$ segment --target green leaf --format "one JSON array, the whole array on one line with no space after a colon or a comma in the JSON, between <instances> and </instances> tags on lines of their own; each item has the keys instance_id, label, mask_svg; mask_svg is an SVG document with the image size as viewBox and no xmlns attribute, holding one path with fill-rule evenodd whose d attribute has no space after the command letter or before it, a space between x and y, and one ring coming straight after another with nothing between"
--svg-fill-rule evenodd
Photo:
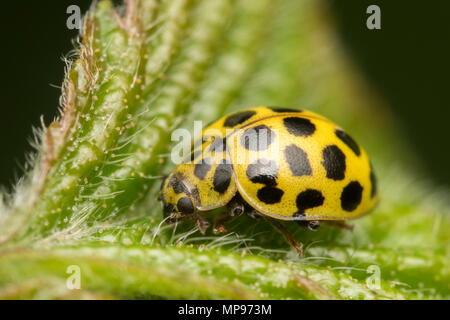
<instances>
[{"instance_id":1,"label":"green leaf","mask_svg":"<svg viewBox=\"0 0 450 320\"><path fill-rule=\"evenodd\" d=\"M39 133L40 143L30 171L0 206L0 298L41 299L70 298L177 298L280 299L450 299L449 205L446 190L441 190L421 174L420 163L381 100L373 92L337 42L330 13L323 2L308 0L259 0L243 1L221 0L128 0L123 10L114 8L110 1L101 1L86 14L80 37L77 57L69 66L63 86L61 117ZM188 222L172 227L163 223L161 207L157 199L162 176L170 172L171 131L180 127L192 129L193 119L208 122L231 111L255 105L276 105L309 109L323 114L351 132L369 153L378 175L381 201L373 213L352 223L355 227L353 232L324 226L317 232L300 229L295 225L286 225L304 245L305 255L299 258L283 241L282 237L264 222L243 217L229 224L227 234L201 236ZM70 265L80 269L81 290L72 290Z\"/></svg>"}]
</instances>

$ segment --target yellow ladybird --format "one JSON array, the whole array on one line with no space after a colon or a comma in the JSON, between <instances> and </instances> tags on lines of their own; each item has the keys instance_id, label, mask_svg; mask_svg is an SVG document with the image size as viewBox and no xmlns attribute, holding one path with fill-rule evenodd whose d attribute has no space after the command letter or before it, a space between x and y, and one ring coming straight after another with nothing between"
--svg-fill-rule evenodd
<instances>
[{"instance_id":1,"label":"yellow ladybird","mask_svg":"<svg viewBox=\"0 0 450 320\"><path fill-rule=\"evenodd\" d=\"M344 220L357 218L369 212L378 200L375 175L367 154L345 131L327 119L313 112L283 108L267 107L255 107L230 114L216 121L203 130L201 139L194 142L191 156L181 164L163 181L161 197L164 207L164 214L171 221L187 218L194 218L200 231L204 233L209 224L200 214L226 205L229 209L216 219L214 232L225 232L223 223L230 218L245 213L253 217L262 217L271 222L300 254L302 246L288 232L278 220L298 221L312 229L317 228L321 219L345 227Z\"/></svg>"}]
</instances>

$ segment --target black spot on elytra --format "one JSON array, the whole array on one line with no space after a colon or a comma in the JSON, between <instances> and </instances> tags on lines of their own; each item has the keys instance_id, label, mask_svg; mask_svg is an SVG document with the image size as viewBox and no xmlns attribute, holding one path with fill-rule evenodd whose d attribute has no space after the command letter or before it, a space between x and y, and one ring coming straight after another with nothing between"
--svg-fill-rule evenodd
<instances>
[{"instance_id":1,"label":"black spot on elytra","mask_svg":"<svg viewBox=\"0 0 450 320\"><path fill-rule=\"evenodd\" d=\"M376 195L377 191L377 179L375 174L374 171L372 164L370 162L370 173L371 191L371 198L372 198Z\"/></svg>"},{"instance_id":2,"label":"black spot on elytra","mask_svg":"<svg viewBox=\"0 0 450 320\"><path fill-rule=\"evenodd\" d=\"M194 212L194 207L192 202L190 198L188 197L183 197L178 200L177 205L178 212L186 214L189 214Z\"/></svg>"},{"instance_id":3,"label":"black spot on elytra","mask_svg":"<svg viewBox=\"0 0 450 320\"><path fill-rule=\"evenodd\" d=\"M293 175L295 176L312 175L312 170L308 158L307 153L300 148L293 144L286 147L284 151L285 157L288 164Z\"/></svg>"},{"instance_id":4,"label":"black spot on elytra","mask_svg":"<svg viewBox=\"0 0 450 320\"><path fill-rule=\"evenodd\" d=\"M293 112L301 112L304 110L296 109L289 108L277 107L270 106L266 108L268 108L274 112L280 113Z\"/></svg>"},{"instance_id":5,"label":"black spot on elytra","mask_svg":"<svg viewBox=\"0 0 450 320\"><path fill-rule=\"evenodd\" d=\"M343 152L335 145L331 145L324 148L322 154L323 159L322 164L327 172L326 177L330 179L337 180L335 181L344 179L345 175L346 167L346 158Z\"/></svg>"},{"instance_id":6,"label":"black spot on elytra","mask_svg":"<svg viewBox=\"0 0 450 320\"><path fill-rule=\"evenodd\" d=\"M308 119L303 118L299 117L288 117L283 119L284 124L288 132L296 136L303 136L305 137L313 134L314 133L316 128L314 124Z\"/></svg>"},{"instance_id":7,"label":"black spot on elytra","mask_svg":"<svg viewBox=\"0 0 450 320\"><path fill-rule=\"evenodd\" d=\"M246 121L256 114L256 112L254 111L243 111L231 115L227 117L224 123L225 128L226 127L234 127L245 122Z\"/></svg>"},{"instance_id":8,"label":"black spot on elytra","mask_svg":"<svg viewBox=\"0 0 450 320\"><path fill-rule=\"evenodd\" d=\"M205 158L207 159L203 159L200 163L195 164L194 171L194 175L197 177L201 180L203 180L206 176L208 172L209 172L211 168L210 160L209 158Z\"/></svg>"},{"instance_id":9,"label":"black spot on elytra","mask_svg":"<svg viewBox=\"0 0 450 320\"><path fill-rule=\"evenodd\" d=\"M228 188L230 184L232 176L232 168L231 164L223 160L223 163L219 164L216 169L214 175L213 182L214 190L220 193L224 193Z\"/></svg>"},{"instance_id":10,"label":"black spot on elytra","mask_svg":"<svg viewBox=\"0 0 450 320\"><path fill-rule=\"evenodd\" d=\"M321 206L324 202L324 198L321 192L317 190L313 189L308 189L304 191L303 191L297 196L296 201L296 205L299 211L299 213L302 213L307 209Z\"/></svg>"},{"instance_id":11,"label":"black spot on elytra","mask_svg":"<svg viewBox=\"0 0 450 320\"><path fill-rule=\"evenodd\" d=\"M209 149L209 151L212 152L221 152L226 151L227 147L226 142L226 138L217 138L210 144Z\"/></svg>"},{"instance_id":12,"label":"black spot on elytra","mask_svg":"<svg viewBox=\"0 0 450 320\"><path fill-rule=\"evenodd\" d=\"M340 129L336 128L335 131L336 136L342 141L358 156L361 154L360 148L359 146L353 138L344 131Z\"/></svg>"},{"instance_id":13,"label":"black spot on elytra","mask_svg":"<svg viewBox=\"0 0 450 320\"><path fill-rule=\"evenodd\" d=\"M259 151L266 150L275 139L275 133L271 129L264 125L260 125L255 127L247 129L241 137L241 142L242 146L248 150L255 151Z\"/></svg>"},{"instance_id":14,"label":"black spot on elytra","mask_svg":"<svg viewBox=\"0 0 450 320\"><path fill-rule=\"evenodd\" d=\"M344 188L340 198L341 202L341 206L344 210L348 211L352 211L356 209L360 203L362 198L362 194L363 188L360 183L356 181L352 181Z\"/></svg>"},{"instance_id":15,"label":"black spot on elytra","mask_svg":"<svg viewBox=\"0 0 450 320\"><path fill-rule=\"evenodd\" d=\"M255 183L262 183L268 186L272 186L276 185L276 181L278 172L278 168L276 162L265 159L260 159L247 166L246 174L249 180Z\"/></svg>"},{"instance_id":16,"label":"black spot on elytra","mask_svg":"<svg viewBox=\"0 0 450 320\"><path fill-rule=\"evenodd\" d=\"M175 175L171 175L169 179L168 186L173 188L174 192L177 194L183 193L187 194L189 193L187 189L184 185Z\"/></svg>"},{"instance_id":17,"label":"black spot on elytra","mask_svg":"<svg viewBox=\"0 0 450 320\"><path fill-rule=\"evenodd\" d=\"M276 188L274 187L266 186L258 190L257 195L258 199L263 202L267 204L272 204L279 203L284 193L281 189Z\"/></svg>"}]
</instances>

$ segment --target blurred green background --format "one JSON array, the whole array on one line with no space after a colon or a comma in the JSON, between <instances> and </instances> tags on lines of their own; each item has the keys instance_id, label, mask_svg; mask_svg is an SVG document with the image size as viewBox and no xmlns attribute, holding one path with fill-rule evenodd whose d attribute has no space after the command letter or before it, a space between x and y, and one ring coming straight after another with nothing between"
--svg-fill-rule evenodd
<instances>
[{"instance_id":1,"label":"blurred green background","mask_svg":"<svg viewBox=\"0 0 450 320\"><path fill-rule=\"evenodd\" d=\"M450 111L448 100L450 65L449 61L450 53L449 39L450 31L450 2L442 0L424 1L349 1L327 0L340 37L352 58L376 91L386 102L401 128L406 134L429 175L438 183L450 185L450 171L447 166L450 161L448 122ZM0 119L0 142L2 146L2 155L0 159L0 185L9 188L16 179L22 175L26 152L31 150L29 141L32 136L32 126L39 126L41 114L45 123L49 124L56 115L60 92L59 88L64 76L64 63L61 58L73 48L71 40L78 34L77 30L67 30L66 25L66 7L76 3L84 13L89 7L91 0L30 1L20 0L4 4L0 21L3 34L0 55L1 71L2 113ZM381 6L382 30L368 30L366 26L366 7L372 3Z\"/></svg>"}]
</instances>

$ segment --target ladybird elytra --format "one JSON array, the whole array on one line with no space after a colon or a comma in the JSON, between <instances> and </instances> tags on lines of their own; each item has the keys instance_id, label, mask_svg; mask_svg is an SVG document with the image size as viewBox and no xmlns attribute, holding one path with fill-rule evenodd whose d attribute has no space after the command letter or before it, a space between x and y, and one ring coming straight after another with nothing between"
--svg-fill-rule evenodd
<instances>
[{"instance_id":1,"label":"ladybird elytra","mask_svg":"<svg viewBox=\"0 0 450 320\"><path fill-rule=\"evenodd\" d=\"M180 218L194 214L202 222L196 225L208 226L199 215L220 207L228 206L228 211L237 209L235 203L241 202L251 209L247 214L258 214L270 220L315 221L331 220L336 222L357 218L371 211L377 202L379 197L376 188L376 180L372 165L364 149L348 134L341 128L326 118L311 111L261 106L238 111L217 120L204 129L200 138L194 142L191 155L173 171L163 182L161 194L165 215ZM281 228L277 222L277 229ZM310 224L315 228L316 224Z\"/></svg>"}]
</instances>

